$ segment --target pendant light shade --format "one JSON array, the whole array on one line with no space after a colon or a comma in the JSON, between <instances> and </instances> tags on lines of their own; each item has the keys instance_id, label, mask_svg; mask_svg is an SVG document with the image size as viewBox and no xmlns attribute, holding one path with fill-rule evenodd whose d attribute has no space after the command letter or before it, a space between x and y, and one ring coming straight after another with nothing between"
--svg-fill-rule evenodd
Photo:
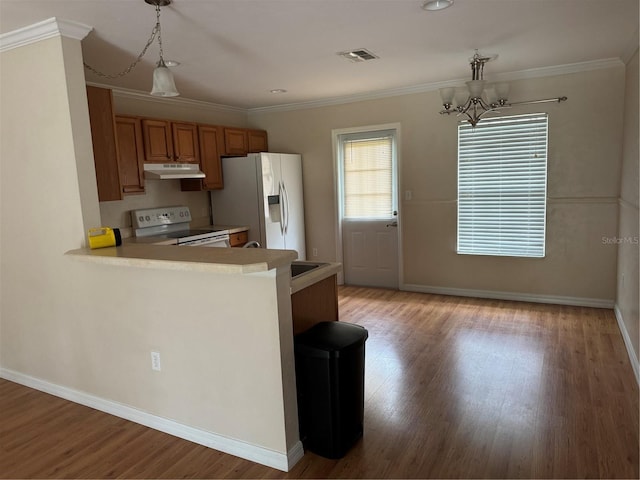
<instances>
[{"instance_id":1,"label":"pendant light shade","mask_svg":"<svg viewBox=\"0 0 640 480\"><path fill-rule=\"evenodd\" d=\"M170 97L179 96L174 80L173 75L169 69L161 59L155 69L153 75L153 85L151 95L165 97Z\"/></svg>"}]
</instances>

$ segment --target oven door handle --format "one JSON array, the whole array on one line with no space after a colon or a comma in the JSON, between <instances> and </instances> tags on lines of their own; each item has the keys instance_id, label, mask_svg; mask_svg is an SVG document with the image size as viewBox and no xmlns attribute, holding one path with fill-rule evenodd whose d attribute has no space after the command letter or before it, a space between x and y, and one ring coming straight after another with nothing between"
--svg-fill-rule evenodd
<instances>
[{"instance_id":1,"label":"oven door handle","mask_svg":"<svg viewBox=\"0 0 640 480\"><path fill-rule=\"evenodd\" d=\"M230 247L230 235L221 235L216 237L212 238L189 241L182 243L178 243L178 246L189 246L212 247Z\"/></svg>"}]
</instances>

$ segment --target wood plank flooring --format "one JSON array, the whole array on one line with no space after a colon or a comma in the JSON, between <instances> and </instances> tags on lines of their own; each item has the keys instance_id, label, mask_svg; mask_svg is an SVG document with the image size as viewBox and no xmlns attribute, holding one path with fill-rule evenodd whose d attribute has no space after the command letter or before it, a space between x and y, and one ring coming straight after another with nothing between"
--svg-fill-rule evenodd
<instances>
[{"instance_id":1,"label":"wood plank flooring","mask_svg":"<svg viewBox=\"0 0 640 480\"><path fill-rule=\"evenodd\" d=\"M0 478L639 478L638 389L613 312L607 310L451 297L341 286L339 305L341 320L361 324L370 331L366 346L365 435L342 460L328 460L308 452L289 474L274 470L0 379Z\"/></svg>"}]
</instances>

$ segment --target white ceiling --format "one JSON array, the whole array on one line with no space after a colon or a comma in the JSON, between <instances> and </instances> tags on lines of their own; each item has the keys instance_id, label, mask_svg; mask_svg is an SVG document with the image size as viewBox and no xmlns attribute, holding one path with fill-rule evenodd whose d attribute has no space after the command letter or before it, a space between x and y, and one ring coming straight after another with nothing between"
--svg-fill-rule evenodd
<instances>
[{"instance_id":1,"label":"white ceiling","mask_svg":"<svg viewBox=\"0 0 640 480\"><path fill-rule=\"evenodd\" d=\"M161 22L165 58L180 61L181 65L173 69L178 89L185 98L244 108L255 108L380 93L470 77L468 59L476 48L482 53L499 54L499 58L486 66L484 76L614 58L622 58L636 49L640 0L455 0L453 7L437 12L424 11L421 7L423 0L174 0L173 4L162 9ZM85 61L104 73L114 73L124 69L142 50L155 23L155 8L140 0L0 0L0 34L53 17L84 23L95 28L82 43ZM142 63L127 76L116 80L106 80L87 72L87 81L142 91L150 91L152 70L158 57L157 42L149 50ZM351 63L336 53L365 47L381 58L367 62ZM287 94L271 94L271 89L287 89Z\"/></svg>"}]
</instances>

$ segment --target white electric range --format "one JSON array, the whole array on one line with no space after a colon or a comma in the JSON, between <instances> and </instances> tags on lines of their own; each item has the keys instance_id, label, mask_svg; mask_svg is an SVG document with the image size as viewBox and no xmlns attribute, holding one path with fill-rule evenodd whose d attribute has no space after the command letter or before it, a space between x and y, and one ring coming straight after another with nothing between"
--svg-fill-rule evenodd
<instances>
[{"instance_id":1,"label":"white electric range","mask_svg":"<svg viewBox=\"0 0 640 480\"><path fill-rule=\"evenodd\" d=\"M188 206L173 206L156 208L135 210L131 211L132 221L135 236L147 240L151 243L182 246L223 247L229 247L229 231L210 227L194 228L190 226L192 218Z\"/></svg>"}]
</instances>

